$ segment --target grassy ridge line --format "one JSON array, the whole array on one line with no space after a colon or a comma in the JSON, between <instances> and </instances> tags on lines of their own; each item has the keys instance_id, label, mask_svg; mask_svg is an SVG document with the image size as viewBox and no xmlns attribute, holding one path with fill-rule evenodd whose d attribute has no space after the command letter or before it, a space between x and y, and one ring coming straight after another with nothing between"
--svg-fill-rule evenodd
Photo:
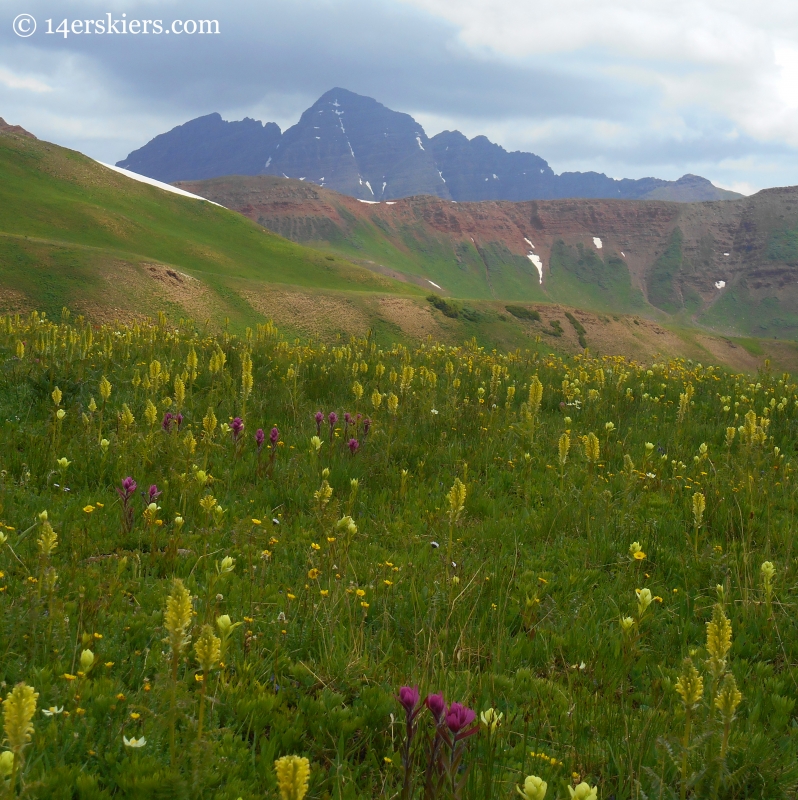
<instances>
[{"instance_id":1,"label":"grassy ridge line","mask_svg":"<svg viewBox=\"0 0 798 800\"><path fill-rule=\"evenodd\" d=\"M78 154L47 144L2 136L0 146L0 232L135 255L137 260L153 260L193 272L252 278L302 286L383 291L409 291L391 280L339 259L331 262L324 254L273 235L237 213L203 202L181 197L128 179Z\"/></svg>"}]
</instances>

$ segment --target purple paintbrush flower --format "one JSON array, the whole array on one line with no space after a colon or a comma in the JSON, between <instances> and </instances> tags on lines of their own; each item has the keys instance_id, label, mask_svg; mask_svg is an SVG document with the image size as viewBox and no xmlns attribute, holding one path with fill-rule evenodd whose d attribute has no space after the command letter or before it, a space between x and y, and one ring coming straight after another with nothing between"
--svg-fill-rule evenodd
<instances>
[{"instance_id":1,"label":"purple paintbrush flower","mask_svg":"<svg viewBox=\"0 0 798 800\"><path fill-rule=\"evenodd\" d=\"M133 495L137 488L137 483L133 478L128 476L122 480L121 488L117 488L117 492L122 499L126 501Z\"/></svg>"},{"instance_id":2,"label":"purple paintbrush flower","mask_svg":"<svg viewBox=\"0 0 798 800\"><path fill-rule=\"evenodd\" d=\"M399 701L406 711L408 715L412 714L418 703L420 697L418 687L411 687L405 686L400 688L398 698Z\"/></svg>"},{"instance_id":3,"label":"purple paintbrush flower","mask_svg":"<svg viewBox=\"0 0 798 800\"><path fill-rule=\"evenodd\" d=\"M441 721L446 710L446 703L442 693L430 694L426 697L425 702L426 707L428 708L437 722Z\"/></svg>"}]
</instances>

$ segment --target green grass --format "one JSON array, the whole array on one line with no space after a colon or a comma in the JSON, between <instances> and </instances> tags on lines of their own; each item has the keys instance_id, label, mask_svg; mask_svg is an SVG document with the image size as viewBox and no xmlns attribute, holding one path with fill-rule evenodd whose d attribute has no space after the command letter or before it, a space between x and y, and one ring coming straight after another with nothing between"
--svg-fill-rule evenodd
<instances>
[{"instance_id":1,"label":"green grass","mask_svg":"<svg viewBox=\"0 0 798 800\"><path fill-rule=\"evenodd\" d=\"M63 710L31 719L36 733L22 751L19 792L27 798L276 798L273 761L284 754L304 755L312 763L308 799L398 797L403 779L404 713L395 696L403 684L503 716L493 737L484 727L462 743L462 798L507 798L528 774L548 781L548 799L568 800L568 788L584 780L603 798L707 798L793 797L798 786L795 704L798 622L792 610L797 577L794 537L798 385L791 376L763 371L753 379L676 360L647 365L583 355L564 360L535 351L491 352L477 345L380 346L371 337L314 347L285 338L269 325L241 337L158 323L97 330L64 314L60 320L0 318L0 554L4 695L22 680L39 692L38 708ZM193 596L187 643L173 663L164 609L178 577ZM193 644L224 613L239 624L203 681ZM713 679L705 629L720 601L731 626L731 646ZM685 708L676 688L688 656L703 679L685 742ZM433 718L422 710L411 769L418 800ZM743 699L726 721L714 704L723 673L734 677ZM127 518L117 489L126 475L138 481ZM44 509L59 544L43 548ZM241 392L245 358L252 358L252 392ZM166 411L183 413L181 430L160 424ZM245 423L238 441L226 427L236 416ZM483 324L514 324L484 310ZM162 492L146 516L150 485ZM142 748L126 747L122 737L147 739ZM644 588L655 598L646 608L635 592ZM267 431L262 451L254 443L257 428ZM103 375L111 384L107 402L99 392ZM533 398L533 375L542 383L542 398ZM277 426L279 445L268 444L271 426ZM759 569L766 560L774 565L772 579Z\"/></svg>"},{"instance_id":2,"label":"green grass","mask_svg":"<svg viewBox=\"0 0 798 800\"><path fill-rule=\"evenodd\" d=\"M682 310L683 304L674 283L682 266L683 258L682 248L683 236L680 229L676 228L664 253L657 259L652 268L647 281L648 299L651 304L670 314L674 314Z\"/></svg>"},{"instance_id":3,"label":"green grass","mask_svg":"<svg viewBox=\"0 0 798 800\"><path fill-rule=\"evenodd\" d=\"M545 287L547 295L553 299L571 305L603 311L630 313L646 307L641 293L632 287L630 274L624 261L616 255L606 253L603 258L593 249L579 244L572 246L559 239L553 246L550 259L550 275Z\"/></svg>"},{"instance_id":4,"label":"green grass","mask_svg":"<svg viewBox=\"0 0 798 800\"><path fill-rule=\"evenodd\" d=\"M23 291L32 302L44 308L58 307L79 297L100 302L104 281L114 260L136 264L151 261L174 266L201 278L219 293L231 278L325 289L360 291L397 291L398 283L338 259L332 262L321 253L271 234L242 216L213 205L170 194L120 176L77 153L48 144L2 136L0 140L0 269L4 287ZM415 293L414 287L401 287L402 293Z\"/></svg>"}]
</instances>

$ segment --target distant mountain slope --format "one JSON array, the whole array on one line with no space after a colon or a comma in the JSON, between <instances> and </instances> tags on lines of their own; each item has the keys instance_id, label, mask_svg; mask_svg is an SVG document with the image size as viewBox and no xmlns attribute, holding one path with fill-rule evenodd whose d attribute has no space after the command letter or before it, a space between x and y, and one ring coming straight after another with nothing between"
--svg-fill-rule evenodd
<instances>
[{"instance_id":1,"label":"distant mountain slope","mask_svg":"<svg viewBox=\"0 0 798 800\"><path fill-rule=\"evenodd\" d=\"M459 201L548 199L574 197L634 199L657 198L682 202L731 199L742 196L716 187L704 178L688 175L674 182L654 178L616 180L597 172L555 174L545 160L531 153L509 152L480 135L470 140L458 131L444 131L429 139L421 125L409 115L388 109L377 101L338 87L327 92L302 115L298 123L281 134L275 123L262 124L252 119L225 123L217 113L198 118L159 136L116 165L165 182L237 175L269 174L307 181L364 200L391 200L417 195L427 195Z\"/></svg>"},{"instance_id":2,"label":"distant mountain slope","mask_svg":"<svg viewBox=\"0 0 798 800\"><path fill-rule=\"evenodd\" d=\"M95 318L126 318L167 310L202 321L209 319L220 325L226 317L249 326L261 319L245 296L263 297L277 284L350 292L399 291L411 294L417 290L342 259L287 241L229 210L134 181L78 153L14 133L0 132L0 310L38 309L57 314L64 305Z\"/></svg>"},{"instance_id":3,"label":"distant mountain slope","mask_svg":"<svg viewBox=\"0 0 798 800\"><path fill-rule=\"evenodd\" d=\"M262 171L269 157L281 139L281 129L274 123L263 124L250 118L235 122L224 121L218 113L212 113L186 123L156 137L143 147L131 153L125 160L118 162L118 166L167 183L179 180L212 178L222 174L257 174Z\"/></svg>"},{"instance_id":4,"label":"distant mountain slope","mask_svg":"<svg viewBox=\"0 0 798 800\"><path fill-rule=\"evenodd\" d=\"M295 241L327 246L378 271L394 270L453 297L554 301L607 312L646 314L654 318L699 322L724 331L759 336L798 337L798 187L766 190L748 198L723 202L685 203L604 199L458 203L430 196L371 204L302 182L266 177L230 177L201 182L180 183L180 187L240 211L265 227Z\"/></svg>"}]
</instances>

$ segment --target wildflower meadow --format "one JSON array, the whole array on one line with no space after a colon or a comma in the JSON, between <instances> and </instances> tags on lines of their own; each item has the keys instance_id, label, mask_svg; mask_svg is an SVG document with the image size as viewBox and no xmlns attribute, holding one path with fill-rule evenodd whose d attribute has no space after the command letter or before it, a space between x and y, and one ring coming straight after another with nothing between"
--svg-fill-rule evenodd
<instances>
[{"instance_id":1,"label":"wildflower meadow","mask_svg":"<svg viewBox=\"0 0 798 800\"><path fill-rule=\"evenodd\" d=\"M64 311L59 321L38 314L0 318L0 616L3 737L0 792L10 797L98 800L102 798L462 799L790 798L798 786L796 555L794 551L798 382L788 374L739 375L682 360L635 363L619 357L555 356L535 342L528 351L488 352L475 343L385 346L368 337L323 344L286 340L271 323L237 334L166 319L96 328Z\"/></svg>"}]
</instances>

